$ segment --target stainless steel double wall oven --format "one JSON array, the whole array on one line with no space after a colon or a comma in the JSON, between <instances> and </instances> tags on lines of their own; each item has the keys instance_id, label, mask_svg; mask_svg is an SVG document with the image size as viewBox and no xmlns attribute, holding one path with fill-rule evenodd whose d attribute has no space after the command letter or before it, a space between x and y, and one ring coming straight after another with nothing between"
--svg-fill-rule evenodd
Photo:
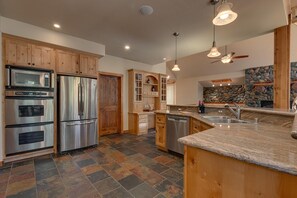
<instances>
[{"instance_id":1,"label":"stainless steel double wall oven","mask_svg":"<svg viewBox=\"0 0 297 198\"><path fill-rule=\"evenodd\" d=\"M7 155L53 147L54 129L54 75L52 70L47 70L24 67L11 66L7 65L6 67L5 114L5 120L6 128L5 133L6 144L5 146Z\"/></svg>"}]
</instances>

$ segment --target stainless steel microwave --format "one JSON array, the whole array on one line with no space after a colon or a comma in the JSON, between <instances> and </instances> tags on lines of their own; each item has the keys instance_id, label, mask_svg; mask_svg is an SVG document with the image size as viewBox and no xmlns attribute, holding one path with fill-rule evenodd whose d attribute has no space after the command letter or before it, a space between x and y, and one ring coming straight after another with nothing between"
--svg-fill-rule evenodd
<instances>
[{"instance_id":1,"label":"stainless steel microwave","mask_svg":"<svg viewBox=\"0 0 297 198\"><path fill-rule=\"evenodd\" d=\"M47 70L24 67L12 66L7 65L6 68L6 85L5 83L6 88L44 88L49 89L54 88L54 79L53 71L51 70Z\"/></svg>"}]
</instances>

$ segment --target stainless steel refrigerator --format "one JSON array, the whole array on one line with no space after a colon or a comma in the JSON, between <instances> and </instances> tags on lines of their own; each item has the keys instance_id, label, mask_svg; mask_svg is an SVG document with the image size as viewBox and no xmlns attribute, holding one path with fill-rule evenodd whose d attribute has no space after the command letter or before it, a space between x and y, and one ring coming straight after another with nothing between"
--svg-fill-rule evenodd
<instances>
[{"instance_id":1,"label":"stainless steel refrigerator","mask_svg":"<svg viewBox=\"0 0 297 198\"><path fill-rule=\"evenodd\" d=\"M81 148L97 144L97 86L97 80L89 78L76 77L70 76L59 76L58 84L59 82L58 91L59 102L58 104L59 112L58 116L59 120L59 148L60 152Z\"/></svg>"}]
</instances>

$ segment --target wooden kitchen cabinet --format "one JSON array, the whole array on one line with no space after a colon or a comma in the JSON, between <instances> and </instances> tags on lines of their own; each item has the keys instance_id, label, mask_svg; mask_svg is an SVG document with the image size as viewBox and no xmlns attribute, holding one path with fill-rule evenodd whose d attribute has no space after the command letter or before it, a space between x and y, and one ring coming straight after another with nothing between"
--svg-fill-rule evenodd
<instances>
[{"instance_id":1,"label":"wooden kitchen cabinet","mask_svg":"<svg viewBox=\"0 0 297 198\"><path fill-rule=\"evenodd\" d=\"M66 51L61 50L57 50L56 55L57 59L56 68L57 73L70 74L79 74L79 54Z\"/></svg>"},{"instance_id":2,"label":"wooden kitchen cabinet","mask_svg":"<svg viewBox=\"0 0 297 198\"><path fill-rule=\"evenodd\" d=\"M164 114L156 114L156 145L159 149L163 150L167 150L166 147L166 115Z\"/></svg>"},{"instance_id":3,"label":"wooden kitchen cabinet","mask_svg":"<svg viewBox=\"0 0 297 198\"><path fill-rule=\"evenodd\" d=\"M6 39L4 40L5 50L5 64L23 66L31 66L31 45L26 42L21 41L17 40Z\"/></svg>"},{"instance_id":4,"label":"wooden kitchen cabinet","mask_svg":"<svg viewBox=\"0 0 297 198\"><path fill-rule=\"evenodd\" d=\"M190 128L191 130L190 129L190 134L192 134L204 131L205 130L207 130L214 127L212 126L211 126L201 121L194 118L191 118Z\"/></svg>"},{"instance_id":5,"label":"wooden kitchen cabinet","mask_svg":"<svg viewBox=\"0 0 297 198\"><path fill-rule=\"evenodd\" d=\"M4 42L5 42L5 64L12 65L23 66L41 68L48 69L52 69L52 71L55 67L55 56L54 49L51 48L38 45L32 44L28 42L20 40L14 39L6 38Z\"/></svg>"},{"instance_id":6,"label":"wooden kitchen cabinet","mask_svg":"<svg viewBox=\"0 0 297 198\"><path fill-rule=\"evenodd\" d=\"M129 133L131 133L137 135L147 134L148 130L148 115L144 114L133 113L129 113Z\"/></svg>"},{"instance_id":7,"label":"wooden kitchen cabinet","mask_svg":"<svg viewBox=\"0 0 297 198\"><path fill-rule=\"evenodd\" d=\"M97 57L86 55L82 55L81 53L80 58L80 74L83 75L92 76L96 77L97 75L97 69L98 61Z\"/></svg>"},{"instance_id":8,"label":"wooden kitchen cabinet","mask_svg":"<svg viewBox=\"0 0 297 198\"><path fill-rule=\"evenodd\" d=\"M31 66L39 68L47 69L51 69L54 70L55 68L55 54L54 49L47 47L36 45L32 45L31 49L31 53L32 61Z\"/></svg>"}]
</instances>

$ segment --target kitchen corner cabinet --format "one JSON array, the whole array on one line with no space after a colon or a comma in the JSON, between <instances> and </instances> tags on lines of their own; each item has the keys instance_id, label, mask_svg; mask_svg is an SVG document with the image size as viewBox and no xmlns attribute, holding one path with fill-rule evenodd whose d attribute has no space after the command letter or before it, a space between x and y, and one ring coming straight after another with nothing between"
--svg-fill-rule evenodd
<instances>
[{"instance_id":1,"label":"kitchen corner cabinet","mask_svg":"<svg viewBox=\"0 0 297 198\"><path fill-rule=\"evenodd\" d=\"M200 132L213 128L213 126L211 126L205 123L194 118L191 118L190 125L190 134L192 134Z\"/></svg>"},{"instance_id":2,"label":"kitchen corner cabinet","mask_svg":"<svg viewBox=\"0 0 297 198\"><path fill-rule=\"evenodd\" d=\"M128 116L129 122L129 133L133 134L138 135L146 134L148 130L148 115L144 114L133 113L129 113L129 118Z\"/></svg>"},{"instance_id":3,"label":"kitchen corner cabinet","mask_svg":"<svg viewBox=\"0 0 297 198\"><path fill-rule=\"evenodd\" d=\"M156 145L159 149L163 150L167 150L166 147L166 115L164 114L156 114Z\"/></svg>"},{"instance_id":4,"label":"kitchen corner cabinet","mask_svg":"<svg viewBox=\"0 0 297 198\"><path fill-rule=\"evenodd\" d=\"M5 64L21 66L35 67L37 68L52 69L52 71L55 67L55 56L54 49L47 47L29 43L24 41L15 39L6 38L4 39L5 51Z\"/></svg>"}]
</instances>

